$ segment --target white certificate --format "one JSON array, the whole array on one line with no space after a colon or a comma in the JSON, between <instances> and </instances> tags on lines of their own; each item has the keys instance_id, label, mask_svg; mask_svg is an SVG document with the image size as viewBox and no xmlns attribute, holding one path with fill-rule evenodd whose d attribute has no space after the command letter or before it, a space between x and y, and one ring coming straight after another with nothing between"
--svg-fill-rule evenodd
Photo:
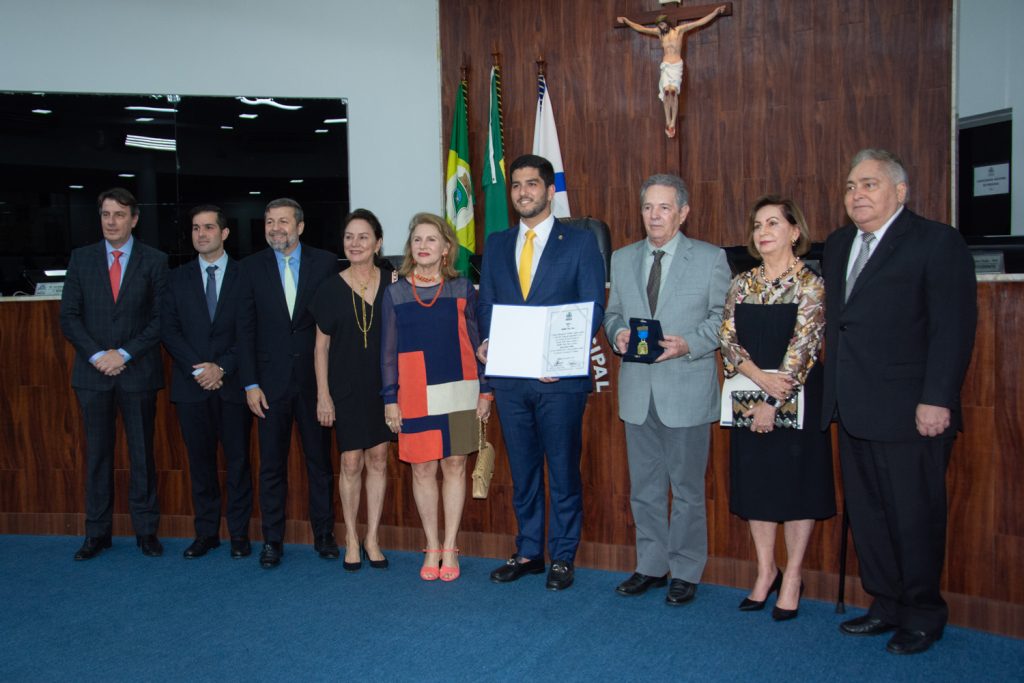
<instances>
[{"instance_id":1,"label":"white certificate","mask_svg":"<svg viewBox=\"0 0 1024 683\"><path fill-rule=\"evenodd\" d=\"M589 372L589 356L594 302L585 302L548 307L500 305L493 305L488 346L486 376L533 378L586 376Z\"/></svg>"}]
</instances>

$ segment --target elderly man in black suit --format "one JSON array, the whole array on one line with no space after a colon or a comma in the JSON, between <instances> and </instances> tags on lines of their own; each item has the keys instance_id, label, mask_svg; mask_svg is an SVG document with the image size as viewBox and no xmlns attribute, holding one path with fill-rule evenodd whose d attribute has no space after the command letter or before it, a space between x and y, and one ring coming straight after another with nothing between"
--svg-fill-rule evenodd
<instances>
[{"instance_id":1,"label":"elderly man in black suit","mask_svg":"<svg viewBox=\"0 0 1024 683\"><path fill-rule=\"evenodd\" d=\"M338 274L337 259L333 254L299 242L304 226L302 206L290 198L272 200L265 210L265 233L269 248L242 260L244 287L238 323L239 373L249 409L257 416L260 450L259 491L264 543L260 557L261 566L268 569L278 566L282 560L287 486L287 462L293 422L298 426L308 474L309 516L315 540L314 549L324 559L338 559L339 550L334 537L333 472L330 457L330 432L319 424L316 414L317 389L314 368L315 322L307 306L322 281Z\"/></svg>"},{"instance_id":2,"label":"elderly man in black suit","mask_svg":"<svg viewBox=\"0 0 1024 683\"><path fill-rule=\"evenodd\" d=\"M164 550L156 534L159 522L153 442L156 394L163 384L160 350L160 305L167 273L167 255L135 240L131 234L140 217L137 199L126 189L114 188L99 194L98 203L104 240L72 251L64 287L60 315L62 331L76 351L71 380L82 411L86 440L86 539L74 556L76 560L89 560L111 545L112 517L114 487L113 474L116 412L121 414L130 458L129 507L138 545L146 556L160 556Z\"/></svg>"},{"instance_id":3,"label":"elderly man in black suit","mask_svg":"<svg viewBox=\"0 0 1024 683\"><path fill-rule=\"evenodd\" d=\"M976 284L971 256L960 234L954 228L919 217L904 206L909 192L906 169L897 157L884 150L864 149L853 158L846 184L845 205L853 224L841 228L828 237L823 257L827 323L823 429L837 415L844 490L864 588L874 599L866 615L841 623L840 630L849 635L876 635L896 630L886 647L897 655L923 652L942 636L949 612L938 588L944 559L947 511L945 475L955 436L961 425L959 393L973 349L976 320Z\"/></svg>"},{"instance_id":4,"label":"elderly man in black suit","mask_svg":"<svg viewBox=\"0 0 1024 683\"><path fill-rule=\"evenodd\" d=\"M230 233L223 213L216 205L202 205L191 210L191 241L199 256L170 272L163 308L162 340L172 359L171 401L175 403L182 433L188 452L196 539L184 552L185 559L199 558L220 545L221 490L218 479L217 444L222 445L227 471L227 520L231 543L231 557L237 559L252 554L248 531L252 508L252 486L249 447L252 417L239 381L236 345L236 328L241 288L240 265L225 252L224 241Z\"/></svg>"}]
</instances>

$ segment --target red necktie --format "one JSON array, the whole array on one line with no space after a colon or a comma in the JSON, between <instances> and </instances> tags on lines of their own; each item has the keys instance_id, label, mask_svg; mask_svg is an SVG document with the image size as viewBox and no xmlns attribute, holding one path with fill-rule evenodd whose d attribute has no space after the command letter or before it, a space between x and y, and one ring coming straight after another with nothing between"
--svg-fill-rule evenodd
<instances>
[{"instance_id":1,"label":"red necktie","mask_svg":"<svg viewBox=\"0 0 1024 683\"><path fill-rule=\"evenodd\" d=\"M112 251L112 253L114 260L109 270L110 283L114 301L116 302L118 297L121 278L122 267L119 260L119 259L123 252L116 250Z\"/></svg>"}]
</instances>

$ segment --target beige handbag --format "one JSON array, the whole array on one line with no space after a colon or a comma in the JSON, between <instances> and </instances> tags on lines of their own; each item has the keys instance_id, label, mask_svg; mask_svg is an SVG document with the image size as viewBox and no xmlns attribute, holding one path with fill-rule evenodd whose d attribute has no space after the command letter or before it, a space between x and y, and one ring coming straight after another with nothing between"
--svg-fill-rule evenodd
<instances>
[{"instance_id":1,"label":"beige handbag","mask_svg":"<svg viewBox=\"0 0 1024 683\"><path fill-rule=\"evenodd\" d=\"M476 463L472 475L473 484L472 495L474 499L487 499L489 487L494 472L495 460L494 446L485 440L486 419L480 419L479 424L479 448Z\"/></svg>"}]
</instances>

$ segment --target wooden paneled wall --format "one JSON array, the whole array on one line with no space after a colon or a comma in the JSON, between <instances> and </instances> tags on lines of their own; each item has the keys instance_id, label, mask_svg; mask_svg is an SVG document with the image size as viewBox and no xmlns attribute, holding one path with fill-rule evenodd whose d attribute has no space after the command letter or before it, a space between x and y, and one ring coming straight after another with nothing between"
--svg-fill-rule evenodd
<instances>
[{"instance_id":1,"label":"wooden paneled wall","mask_svg":"<svg viewBox=\"0 0 1024 683\"><path fill-rule=\"evenodd\" d=\"M746 212L758 195L771 191L792 196L804 210L816 242L847 220L841 204L848 159L862 147L885 147L903 156L910 174L911 208L923 215L950 222L950 184L952 9L951 0L733 0L730 14L689 35L677 138L667 139L657 86L662 50L658 40L615 25L617 15L632 17L659 7L654 0L561 0L544 4L532 0L440 0L444 143L446 147L460 66L468 65L470 150L478 201L487 130L489 74L493 52L500 52L503 80L506 161L531 151L536 103L536 59L544 59L573 214L599 217L611 226L613 247L642 238L638 192L643 179L656 172L680 173L692 191L688 235L725 246L745 243ZM682 7L715 6L703 0L683 0Z\"/></svg>"}]
</instances>

